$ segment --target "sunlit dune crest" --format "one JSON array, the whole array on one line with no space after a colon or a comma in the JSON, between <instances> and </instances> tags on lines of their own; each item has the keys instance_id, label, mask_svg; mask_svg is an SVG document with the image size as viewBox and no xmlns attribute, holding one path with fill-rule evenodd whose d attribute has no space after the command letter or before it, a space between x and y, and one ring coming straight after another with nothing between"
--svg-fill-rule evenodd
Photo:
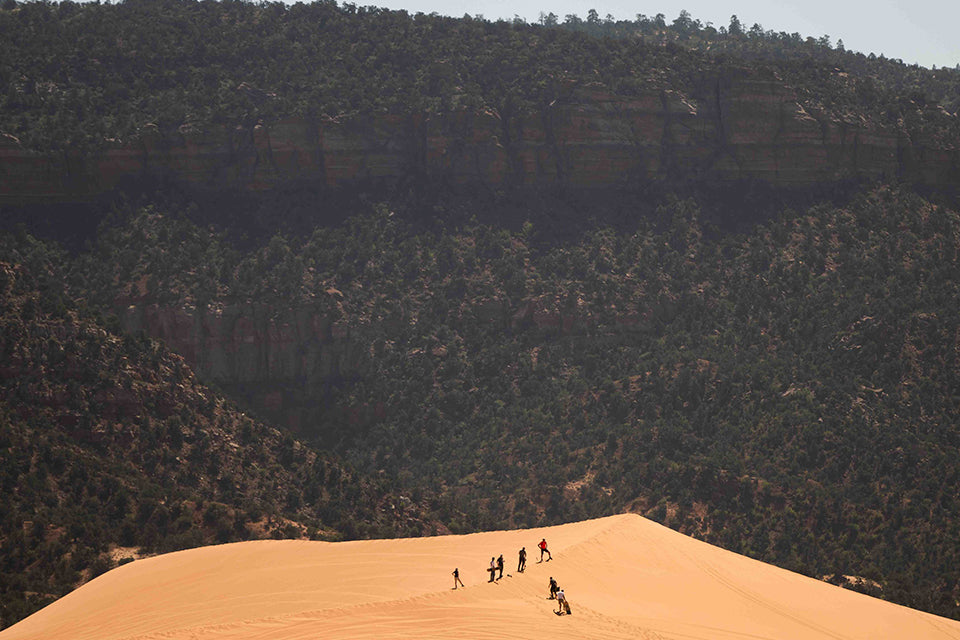
<instances>
[{"instance_id":1,"label":"sunlit dune crest","mask_svg":"<svg viewBox=\"0 0 960 640\"><path fill-rule=\"evenodd\" d=\"M709 640L935 638L960 639L960 623L858 594L713 547L635 515L622 515L553 527L427 538L346 542L256 541L189 550L142 560L115 569L0 634L0 640L239 639L278 640L348 638L364 640L404 638L697 639ZM555 616L556 602L546 598L551 575L566 592L573 614ZM505 558L504 578L491 584L486 569L492 556ZM540 538L547 539L554 560L538 564ZM526 572L517 573L518 550L525 546L529 557ZM452 572L456 566L466 587L454 590Z\"/></svg>"}]
</instances>

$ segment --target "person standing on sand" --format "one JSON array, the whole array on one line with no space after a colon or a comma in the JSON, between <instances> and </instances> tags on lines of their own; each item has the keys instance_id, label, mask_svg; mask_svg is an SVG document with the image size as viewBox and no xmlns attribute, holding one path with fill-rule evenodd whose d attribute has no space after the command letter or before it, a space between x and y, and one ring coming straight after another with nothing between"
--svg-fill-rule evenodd
<instances>
[{"instance_id":1,"label":"person standing on sand","mask_svg":"<svg viewBox=\"0 0 960 640\"><path fill-rule=\"evenodd\" d=\"M549 580L549 587L550 595L548 599L555 599L556 594L559 589L556 580L551 576Z\"/></svg>"},{"instance_id":2,"label":"person standing on sand","mask_svg":"<svg viewBox=\"0 0 960 640\"><path fill-rule=\"evenodd\" d=\"M496 573L496 565L495 558L491 557L490 565L488 570L490 573L490 578L488 582L494 582Z\"/></svg>"},{"instance_id":3,"label":"person standing on sand","mask_svg":"<svg viewBox=\"0 0 960 640\"><path fill-rule=\"evenodd\" d=\"M539 562L543 562L543 556L545 552L548 557L548 561L552 559L552 555L548 549L547 544L544 537L538 545L540 549L541 553Z\"/></svg>"},{"instance_id":4,"label":"person standing on sand","mask_svg":"<svg viewBox=\"0 0 960 640\"><path fill-rule=\"evenodd\" d=\"M522 573L525 569L526 557L526 552L524 546L519 552L518 570L517 568L518 573Z\"/></svg>"},{"instance_id":5,"label":"person standing on sand","mask_svg":"<svg viewBox=\"0 0 960 640\"><path fill-rule=\"evenodd\" d=\"M457 585L463 586L465 587L460 578L458 568L455 568L455 569L452 574L454 578L454 589L458 589Z\"/></svg>"},{"instance_id":6,"label":"person standing on sand","mask_svg":"<svg viewBox=\"0 0 960 640\"><path fill-rule=\"evenodd\" d=\"M504 564L504 560L502 554L497 558L497 567L499 571L499 575L497 580L501 579L503 576Z\"/></svg>"}]
</instances>

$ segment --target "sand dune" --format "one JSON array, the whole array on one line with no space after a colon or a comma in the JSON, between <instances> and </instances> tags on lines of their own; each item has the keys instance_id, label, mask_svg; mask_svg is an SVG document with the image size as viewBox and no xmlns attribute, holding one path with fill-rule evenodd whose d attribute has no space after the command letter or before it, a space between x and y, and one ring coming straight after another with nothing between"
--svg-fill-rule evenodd
<instances>
[{"instance_id":1,"label":"sand dune","mask_svg":"<svg viewBox=\"0 0 960 640\"><path fill-rule=\"evenodd\" d=\"M635 515L623 515L548 528L429 538L347 542L259 541L202 548L136 561L104 575L0 634L0 640L240 639L277 640L352 638L362 640L411 638L634 639L730 640L927 638L960 639L960 623L870 598L712 547ZM555 603L545 598L550 575L565 589L574 611L572 616L554 616ZM485 569L491 557L503 553L510 576L490 585ZM536 543L546 536L555 559L538 565ZM524 545L529 553L527 572L516 573L517 551ZM459 567L466 588L452 590L452 568Z\"/></svg>"}]
</instances>

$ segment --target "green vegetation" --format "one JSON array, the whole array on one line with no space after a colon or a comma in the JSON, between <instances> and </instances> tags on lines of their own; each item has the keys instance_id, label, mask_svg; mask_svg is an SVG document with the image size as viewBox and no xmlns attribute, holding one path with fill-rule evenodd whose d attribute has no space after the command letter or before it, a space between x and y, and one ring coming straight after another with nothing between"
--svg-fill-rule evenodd
<instances>
[{"instance_id":1,"label":"green vegetation","mask_svg":"<svg viewBox=\"0 0 960 640\"><path fill-rule=\"evenodd\" d=\"M766 67L781 76L787 84L799 90L806 107L820 107L835 115L848 116L856 113L887 122L896 122L899 117L911 117L929 107L942 106L947 113L956 114L960 109L960 63L954 68L929 69L880 55L846 50L840 38L834 47L829 35L813 36L767 30L757 23L748 28L733 14L728 26L705 25L685 11L670 22L661 14L651 17L639 13L633 21L617 20L611 16L602 19L592 11L584 21L574 14L552 25L601 37L639 39L647 44L693 50L716 65L744 63ZM547 16L540 23L552 23Z\"/></svg>"},{"instance_id":2,"label":"green vegetation","mask_svg":"<svg viewBox=\"0 0 960 640\"><path fill-rule=\"evenodd\" d=\"M112 140L131 141L150 123L165 131L255 123L295 115L323 119L362 113L412 113L491 108L506 116L535 109L563 96L566 87L598 82L625 96L655 86L690 92L698 78L725 68L749 65L780 76L797 91L805 108L842 118L856 115L907 127L911 134L957 140L956 112L960 106L960 69L930 70L831 46L829 39L765 31L760 27L707 28L685 13L669 24L662 16L625 21L569 16L562 23L545 17L544 24L449 18L324 1L304 4L155 0L128 0L114 4L35 1L6 3L0 19L0 132L17 137L26 147L43 150L96 150Z\"/></svg>"},{"instance_id":3,"label":"green vegetation","mask_svg":"<svg viewBox=\"0 0 960 640\"><path fill-rule=\"evenodd\" d=\"M93 250L73 260L67 290L98 305L154 304L190 310L256 303L277 313L298 309L347 328L360 359L352 374L279 382L304 402L300 435L337 454L363 473L393 482L453 531L551 524L633 509L721 546L813 576L855 575L879 582L878 596L956 617L958 506L952 487L958 476L960 357L957 350L960 219L953 210L883 186L839 205L819 204L738 236L703 227L696 202L669 197L631 229L585 224L565 242L531 221L513 230L477 221L430 230L382 205L304 237L276 235L251 251L238 250L219 233L153 206L105 225ZM138 294L131 286L148 280Z\"/></svg>"},{"instance_id":4,"label":"green vegetation","mask_svg":"<svg viewBox=\"0 0 960 640\"><path fill-rule=\"evenodd\" d=\"M127 558L214 543L265 537L300 537L338 539L342 537L412 535L427 531L414 506L391 493L387 483L361 480L336 460L246 416L225 399L198 383L184 360L146 337L115 334L116 320L99 321L64 297L57 265L64 257L21 235L18 249L3 248L23 260L22 264L0 263L0 546L0 628L11 624ZM407 505L399 514L391 503Z\"/></svg>"},{"instance_id":5,"label":"green vegetation","mask_svg":"<svg viewBox=\"0 0 960 640\"><path fill-rule=\"evenodd\" d=\"M184 194L160 193L133 206L118 199L88 246L71 254L4 224L0 243L0 627L10 624L117 562L116 558L248 537L345 537L413 535L548 524L632 510L724 547L816 577L862 576L867 592L939 614L960 618L960 505L957 500L960 394L960 223L955 206L889 185L874 185L829 199L744 186L746 194L666 193L644 184L631 193L442 193L313 193L268 193L261 205L227 193L193 205ZM104 145L134 141L152 124L164 132L245 125L296 115L320 118L489 108L506 115L528 112L563 97L566 87L597 82L625 96L654 87L695 92L699 78L748 66L784 79L808 110L899 126L906 134L956 144L960 70L931 70L845 50L828 41L731 25L717 30L686 15L625 20L545 16L540 25L416 15L352 5L130 0L119 4L3 2L0 18L0 131L41 152L95 152ZM296 346L298 359L320 351L322 367L266 380L285 406L255 400L251 382L223 363L216 382L195 378L197 350L176 355L154 338L178 338L168 326L150 337L121 331L131 308L176 312L187 334L224 311L314 322L324 336Z\"/></svg>"}]
</instances>

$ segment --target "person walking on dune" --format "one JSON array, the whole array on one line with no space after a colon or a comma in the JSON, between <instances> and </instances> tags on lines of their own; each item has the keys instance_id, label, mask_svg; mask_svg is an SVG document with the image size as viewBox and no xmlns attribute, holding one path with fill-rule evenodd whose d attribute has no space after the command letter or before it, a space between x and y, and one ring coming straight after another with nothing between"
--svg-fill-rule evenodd
<instances>
[{"instance_id":1,"label":"person walking on dune","mask_svg":"<svg viewBox=\"0 0 960 640\"><path fill-rule=\"evenodd\" d=\"M504 560L502 554L497 558L497 562L496 562L499 573L497 580L500 580L503 576L504 564Z\"/></svg>"},{"instance_id":2,"label":"person walking on dune","mask_svg":"<svg viewBox=\"0 0 960 640\"><path fill-rule=\"evenodd\" d=\"M569 605L567 603L564 591L561 588L557 593L558 609L556 613L563 616L564 612L570 613Z\"/></svg>"},{"instance_id":3,"label":"person walking on dune","mask_svg":"<svg viewBox=\"0 0 960 640\"><path fill-rule=\"evenodd\" d=\"M455 568L455 569L452 574L454 578L454 589L458 589L457 585L463 586L465 587L460 578L458 568Z\"/></svg>"},{"instance_id":4,"label":"person walking on dune","mask_svg":"<svg viewBox=\"0 0 960 640\"><path fill-rule=\"evenodd\" d=\"M526 552L524 546L519 552L518 570L517 568L518 573L522 573L524 571L526 562Z\"/></svg>"},{"instance_id":5,"label":"person walking on dune","mask_svg":"<svg viewBox=\"0 0 960 640\"><path fill-rule=\"evenodd\" d=\"M547 555L547 561L552 560L552 555L548 549L547 544L544 537L540 542L538 546L541 552L540 558L539 562L543 562L543 557L545 552Z\"/></svg>"},{"instance_id":6,"label":"person walking on dune","mask_svg":"<svg viewBox=\"0 0 960 640\"><path fill-rule=\"evenodd\" d=\"M549 590L550 594L548 599L555 599L556 594L559 589L558 584L552 576L549 579Z\"/></svg>"},{"instance_id":7,"label":"person walking on dune","mask_svg":"<svg viewBox=\"0 0 960 640\"><path fill-rule=\"evenodd\" d=\"M494 557L491 557L490 565L488 570L490 574L490 578L488 582L494 582L496 574L496 562Z\"/></svg>"}]
</instances>

